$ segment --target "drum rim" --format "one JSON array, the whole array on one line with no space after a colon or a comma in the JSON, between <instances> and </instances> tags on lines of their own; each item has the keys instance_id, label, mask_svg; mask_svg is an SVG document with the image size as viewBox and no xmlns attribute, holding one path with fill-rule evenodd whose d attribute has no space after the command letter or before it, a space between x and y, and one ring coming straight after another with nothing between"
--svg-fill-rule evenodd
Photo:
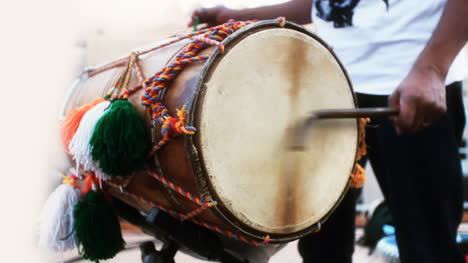
<instances>
[{"instance_id":1,"label":"drum rim","mask_svg":"<svg viewBox=\"0 0 468 263\"><path fill-rule=\"evenodd\" d=\"M335 205L318 221L314 224L304 229L292 233L284 234L272 234L260 231L242 222L222 203L215 190L208 176L202 155L200 151L201 147L198 141L191 136L185 136L185 144L188 151L188 157L193 169L193 173L198 190L202 199L208 201L215 200L219 200L218 205L211 209L215 215L220 217L229 224L229 226L245 235L260 241L264 239L265 235L270 235L271 243L282 243L291 241L302 237L311 232L319 230L321 224L323 224L335 210L342 201L350 186L350 178L349 180ZM265 20L245 27L237 31L225 39L223 43L227 51L242 39L246 37L255 29L284 28L295 30L305 34L311 37L327 48L337 62L345 77L351 91L355 107L357 107L357 102L351 81L342 63L327 43L307 29L288 20L282 28L277 20ZM199 77L195 83L194 92L187 107L188 111L187 121L188 125L193 125L196 120L195 112L199 112L200 103L196 104L203 89L203 85L214 69L212 65L221 58L218 49L215 49L210 57L205 63L199 73ZM359 135L356 142L356 146L359 147ZM356 120L356 126L359 132L358 120ZM354 160L357 161L357 153Z\"/></svg>"}]
</instances>

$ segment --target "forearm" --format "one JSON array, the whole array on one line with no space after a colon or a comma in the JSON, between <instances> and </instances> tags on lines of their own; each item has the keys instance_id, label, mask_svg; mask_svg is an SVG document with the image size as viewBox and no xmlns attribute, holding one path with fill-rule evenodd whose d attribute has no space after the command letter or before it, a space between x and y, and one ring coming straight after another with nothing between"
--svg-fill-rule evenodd
<instances>
[{"instance_id":1,"label":"forearm","mask_svg":"<svg viewBox=\"0 0 468 263\"><path fill-rule=\"evenodd\" d=\"M399 114L393 120L397 133L401 135L403 131L417 132L429 126L434 121L440 118L447 110L445 87L445 81L447 73L451 64L468 39L468 0L448 0L441 18L438 24L426 46L417 59L415 63L407 76L389 98L389 105L400 109Z\"/></svg>"},{"instance_id":2,"label":"forearm","mask_svg":"<svg viewBox=\"0 0 468 263\"><path fill-rule=\"evenodd\" d=\"M431 38L416 62L415 67L430 67L435 70L440 74L441 78L445 79L450 66L456 56L466 43L468 39L468 0L448 0L441 18L438 25L433 33Z\"/></svg>"},{"instance_id":3,"label":"forearm","mask_svg":"<svg viewBox=\"0 0 468 263\"><path fill-rule=\"evenodd\" d=\"M231 18L237 20L246 20L259 19L257 20L273 19L278 17L283 16L288 20L292 21L299 24L306 24L311 22L311 15L312 0L293 0L288 2L276 5L258 7L239 10L229 10L223 15L223 19L227 20Z\"/></svg>"}]
</instances>

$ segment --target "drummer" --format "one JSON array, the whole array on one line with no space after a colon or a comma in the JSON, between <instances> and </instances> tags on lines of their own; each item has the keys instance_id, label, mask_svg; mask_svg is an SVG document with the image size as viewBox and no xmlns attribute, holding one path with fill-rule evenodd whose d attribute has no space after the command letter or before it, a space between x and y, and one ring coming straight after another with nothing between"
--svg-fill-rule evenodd
<instances>
[{"instance_id":1,"label":"drummer","mask_svg":"<svg viewBox=\"0 0 468 263\"><path fill-rule=\"evenodd\" d=\"M193 11L191 25L197 15L201 22L213 26L229 20L271 19L281 16L300 24L314 22L318 35L330 44L350 74L360 107L394 106L400 109L399 115L393 119L375 117L367 130L367 139L369 158L394 219L401 262L423 262L427 263L466 262L455 241L456 231L461 221L463 209L462 176L458 148L465 123L464 109L461 94L461 81L464 77L462 58L456 56L468 39L468 2L463 0L432 0L422 1L400 0L368 0L364 1L322 0L293 0L285 3L249 9L235 10L221 6ZM351 262L354 248L354 223L356 194L351 190L340 206L318 234L309 235L299 241L299 250L304 262L331 262L344 263Z\"/></svg>"}]
</instances>

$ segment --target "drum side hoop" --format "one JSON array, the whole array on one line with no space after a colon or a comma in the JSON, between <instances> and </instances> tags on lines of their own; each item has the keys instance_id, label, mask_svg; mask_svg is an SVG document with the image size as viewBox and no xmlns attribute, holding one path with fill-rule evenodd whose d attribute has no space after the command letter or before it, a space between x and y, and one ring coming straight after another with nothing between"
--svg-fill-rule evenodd
<instances>
[{"instance_id":1,"label":"drum side hoop","mask_svg":"<svg viewBox=\"0 0 468 263\"><path fill-rule=\"evenodd\" d=\"M201 194L201 198L206 201L218 200L218 205L210 209L217 215L227 221L232 228L256 240L262 241L267 233L259 231L238 220L220 200L213 188L207 174L202 155L198 150L200 144L191 136L185 136L185 144L193 170L194 176L198 190ZM203 99L203 91L207 88L202 84L212 75L213 67L222 56L216 48L210 57L205 63L199 74L192 97L187 107L188 111L187 124L193 126L195 121L195 112L201 105L196 103L198 99ZM282 243L292 241L318 229L326 221L343 199L350 186L350 178L336 204L316 223L302 230L288 234L270 234L271 243ZM226 38L223 42L226 53L240 40L248 36L255 29L281 28L277 20L266 20L242 28ZM346 70L342 63L331 49L322 39L318 38L315 34L301 26L287 20L283 28L293 29L311 37L327 48L339 65L344 75L351 90L355 108L357 106L357 102L351 82ZM359 135L356 142L357 148L359 145ZM358 120L356 120L356 126L359 130ZM348 174L352 174L352 168Z\"/></svg>"},{"instance_id":2,"label":"drum side hoop","mask_svg":"<svg viewBox=\"0 0 468 263\"><path fill-rule=\"evenodd\" d=\"M168 199L170 203L180 211L188 212L189 210L177 199L176 195L173 190L171 190L169 186L163 185L165 191L169 198ZM156 152L153 156L153 162L152 164L157 174L163 177L167 178L164 173L161 167L158 155ZM157 143L157 128L157 124L151 119L151 140L153 144ZM181 47L169 58L165 64L166 66L170 64L179 53L187 47L191 43L187 43ZM168 89L163 89L161 95L161 101L163 101L166 93Z\"/></svg>"}]
</instances>

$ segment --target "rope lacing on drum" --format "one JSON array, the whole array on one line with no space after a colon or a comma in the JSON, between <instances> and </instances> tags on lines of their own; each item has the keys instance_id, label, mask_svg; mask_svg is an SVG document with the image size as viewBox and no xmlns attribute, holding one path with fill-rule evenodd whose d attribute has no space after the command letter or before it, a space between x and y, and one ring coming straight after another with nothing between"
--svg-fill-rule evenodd
<instances>
[{"instance_id":1,"label":"rope lacing on drum","mask_svg":"<svg viewBox=\"0 0 468 263\"><path fill-rule=\"evenodd\" d=\"M163 95L165 90L183 69L189 64L206 60L213 54L200 54L200 52L211 45L215 45L220 53L224 52L224 46L221 42L228 36L239 29L248 25L256 21L249 21L243 22L231 20L223 25L200 31L192 37L192 42L182 51L175 57L174 61L142 83L148 85L142 98L142 103L151 108L152 116L153 120L162 127L161 132L162 137L157 144L154 145L153 151L157 151L162 147L170 140L175 137L182 134L193 135L196 130L194 127L186 125L185 119L186 113L186 109L185 105L181 110L177 111L177 117L171 116L168 110L162 102ZM135 87L135 89L141 88L140 86Z\"/></svg>"},{"instance_id":2,"label":"rope lacing on drum","mask_svg":"<svg viewBox=\"0 0 468 263\"><path fill-rule=\"evenodd\" d=\"M214 201L208 202L202 201L200 198L195 196L189 192L184 190L184 189L177 185L171 182L165 178L156 174L157 173L151 173L151 176L163 184L168 187L182 196L199 205L203 207L212 207L214 206L218 203Z\"/></svg>"},{"instance_id":3,"label":"rope lacing on drum","mask_svg":"<svg viewBox=\"0 0 468 263\"><path fill-rule=\"evenodd\" d=\"M123 87L127 88L120 98L125 100L137 91L143 88L145 92L141 99L143 105L149 107L153 120L161 126L161 134L162 138L153 146L153 152L157 151L173 138L179 135L193 135L197 129L186 124L186 106L177 111L177 117L171 116L168 110L162 102L164 92L174 79L183 69L186 65L207 60L212 54L199 55L201 51L210 46L216 46L219 53L223 53L224 49L223 40L236 31L244 27L257 21L258 20L244 21L238 21L230 20L226 23L215 27L195 31L175 38L175 39L146 50L132 52L130 56L112 62L99 67L89 72L90 77L107 70L124 65L126 65L126 69L123 75L123 79L119 79L117 87L110 89L105 98L110 100ZM140 67L138 62L139 56L155 51L186 39L192 39L191 43L175 57L174 61L149 78L145 78ZM139 84L133 87L127 87L133 70L134 69L139 80ZM276 19L282 28L285 24L285 17L280 17Z\"/></svg>"},{"instance_id":4,"label":"rope lacing on drum","mask_svg":"<svg viewBox=\"0 0 468 263\"><path fill-rule=\"evenodd\" d=\"M179 37L150 49L132 52L129 56L99 67L89 72L88 76L93 76L110 69L117 67L125 66L124 70L113 87L109 91L104 98L110 100L122 99L126 100L137 91L143 88L145 92L141 98L142 104L146 106L152 115L152 119L161 126L161 140L153 146L153 152L159 149L174 137L184 134L191 135L195 133L196 129L186 124L187 110L185 106L177 110L177 117L171 116L168 110L162 102L164 92L181 71L189 64L206 60L213 54L199 54L206 48L210 46L216 46L219 54L224 52L223 40L236 31L257 21L237 21L231 20L219 26L196 31ZM122 186L106 181L107 185L119 189L123 193L147 204L156 207L182 221L189 220L197 224L240 241L257 246L269 244L270 237L266 236L262 242L258 242L232 232L193 218L209 208L217 205L216 201L205 202L166 179L155 174L151 175L174 191L200 206L190 212L183 214L147 200L140 196L123 190ZM185 39L192 39L189 45L177 55L171 63L149 78L145 77L138 62L140 56L178 42ZM139 84L133 87L129 86L133 69L135 71ZM280 26L284 26L285 18L278 18ZM119 96L121 88L125 88L124 93Z\"/></svg>"},{"instance_id":5,"label":"rope lacing on drum","mask_svg":"<svg viewBox=\"0 0 468 263\"><path fill-rule=\"evenodd\" d=\"M135 194L123 189L120 185L108 181L103 182L109 186L115 189L137 201L139 201L151 207L155 207L167 213L173 217L181 221L185 221L188 220L196 224L209 229L217 232L228 237L242 242L256 246L264 246L268 244L270 240L269 235L265 236L262 242L258 242L256 241L234 233L230 231L208 223L194 219L193 217L199 214L208 208L203 206L185 214L172 210L154 202L150 201L139 195Z\"/></svg>"}]
</instances>

